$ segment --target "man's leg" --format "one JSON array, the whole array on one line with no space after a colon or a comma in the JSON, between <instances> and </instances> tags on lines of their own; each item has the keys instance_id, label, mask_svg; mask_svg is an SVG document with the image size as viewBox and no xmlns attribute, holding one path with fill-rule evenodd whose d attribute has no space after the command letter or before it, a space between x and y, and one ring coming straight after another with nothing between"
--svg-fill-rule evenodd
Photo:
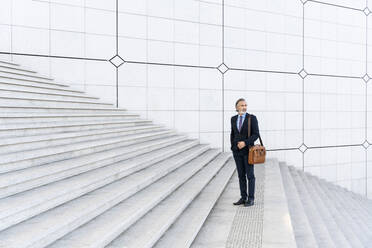
<instances>
[{"instance_id":1,"label":"man's leg","mask_svg":"<svg viewBox=\"0 0 372 248\"><path fill-rule=\"evenodd\" d=\"M248 186L249 195L248 193L248 199L250 199L254 200L255 186L255 180L254 169L254 165L252 164L248 164L248 155L246 156L244 156L244 160L245 170L247 172Z\"/></svg>"},{"instance_id":2,"label":"man's leg","mask_svg":"<svg viewBox=\"0 0 372 248\"><path fill-rule=\"evenodd\" d=\"M244 198L242 199L247 200L247 189L246 172L245 167L243 159L243 156L237 155L234 154L233 156L235 161L238 174L240 190L241 198Z\"/></svg>"}]
</instances>

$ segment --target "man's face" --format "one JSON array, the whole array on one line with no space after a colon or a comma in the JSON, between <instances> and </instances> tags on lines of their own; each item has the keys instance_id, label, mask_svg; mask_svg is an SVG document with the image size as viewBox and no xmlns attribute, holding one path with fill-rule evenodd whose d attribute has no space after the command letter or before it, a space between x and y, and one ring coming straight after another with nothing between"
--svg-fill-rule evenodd
<instances>
[{"instance_id":1,"label":"man's face","mask_svg":"<svg viewBox=\"0 0 372 248\"><path fill-rule=\"evenodd\" d=\"M247 108L247 106L246 101L240 101L237 105L237 109L239 112L239 114L244 114L246 112Z\"/></svg>"}]
</instances>

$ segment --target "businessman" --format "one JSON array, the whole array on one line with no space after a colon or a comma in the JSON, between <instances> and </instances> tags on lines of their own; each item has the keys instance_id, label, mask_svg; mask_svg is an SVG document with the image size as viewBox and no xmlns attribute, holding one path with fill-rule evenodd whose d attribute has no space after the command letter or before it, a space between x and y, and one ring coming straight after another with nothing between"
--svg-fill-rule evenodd
<instances>
[{"instance_id":1,"label":"businessman","mask_svg":"<svg viewBox=\"0 0 372 248\"><path fill-rule=\"evenodd\" d=\"M231 135L230 133L231 148L236 165L239 180L240 192L241 197L238 201L233 203L235 205L239 205L244 204L244 206L250 206L254 204L255 181L254 168L254 164L248 164L248 157L249 147L254 145L255 140L259 137L259 131L258 122L256 116L252 114L246 113L247 105L245 99L241 98L236 101L235 107L238 114L231 117ZM251 116L251 134L248 138L248 117ZM249 192L247 195L247 178L248 180L248 186Z\"/></svg>"}]
</instances>

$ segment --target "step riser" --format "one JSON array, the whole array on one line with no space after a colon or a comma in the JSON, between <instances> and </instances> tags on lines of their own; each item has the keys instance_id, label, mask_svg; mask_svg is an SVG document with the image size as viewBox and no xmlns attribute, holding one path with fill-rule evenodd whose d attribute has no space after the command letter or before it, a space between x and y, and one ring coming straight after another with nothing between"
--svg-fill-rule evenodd
<instances>
[{"instance_id":1,"label":"step riser","mask_svg":"<svg viewBox=\"0 0 372 248\"><path fill-rule=\"evenodd\" d=\"M91 103L86 103L72 102L64 101L66 102L58 101L40 100L34 99L30 100L26 99L10 99L0 98L0 105L18 106L20 105L36 107L52 107L50 108L59 107L64 107L87 108L91 107L96 108L113 108L113 104Z\"/></svg>"},{"instance_id":2,"label":"step riser","mask_svg":"<svg viewBox=\"0 0 372 248\"><path fill-rule=\"evenodd\" d=\"M11 98L15 96L18 98L27 98L25 99L33 98L47 100L53 100L60 101L58 100L71 101L75 101L94 102L98 102L98 100L96 99L92 99L88 98L80 97L65 95L50 95L43 93L42 94L38 93L29 92L9 91L4 90L0 88L0 97L9 97Z\"/></svg>"},{"instance_id":3,"label":"step riser","mask_svg":"<svg viewBox=\"0 0 372 248\"><path fill-rule=\"evenodd\" d=\"M60 87L47 84L42 84L33 82L25 81L21 81L11 80L0 78L0 83L1 87L7 85L12 87L12 89L20 89L30 90L30 89L34 90L41 89L50 90L50 92L59 93L63 93L65 92L84 95L84 92L79 90L74 89L67 87Z\"/></svg>"},{"instance_id":4,"label":"step riser","mask_svg":"<svg viewBox=\"0 0 372 248\"><path fill-rule=\"evenodd\" d=\"M87 121L91 122L96 120L99 121L105 120L107 121L124 120L137 118L140 116L136 115L131 115L128 114L124 115L119 115L113 116L115 115L97 116L76 116L54 117L25 117L15 118L9 117L3 118L5 117L0 117L0 124L13 124L32 123L36 125L39 125L39 123L48 123L57 124L61 122L87 122Z\"/></svg>"},{"instance_id":5,"label":"step riser","mask_svg":"<svg viewBox=\"0 0 372 248\"><path fill-rule=\"evenodd\" d=\"M0 66L1 70L5 70L11 72L17 72L26 73L30 75L37 75L39 74L35 71L29 69L18 67L20 66L16 66L8 64L4 64L0 62Z\"/></svg>"},{"instance_id":6,"label":"step riser","mask_svg":"<svg viewBox=\"0 0 372 248\"><path fill-rule=\"evenodd\" d=\"M6 92L7 90L10 91L21 91L32 92L42 94L59 94L73 96L86 98L84 97L93 97L87 95L83 92L68 88L57 89L49 87L46 85L42 85L38 86L34 85L24 84L7 83L0 79L0 91Z\"/></svg>"},{"instance_id":7,"label":"step riser","mask_svg":"<svg viewBox=\"0 0 372 248\"><path fill-rule=\"evenodd\" d=\"M91 220L111 208L115 205L125 200L139 191L139 189L142 189L159 179L162 176L154 175L154 177L148 180L145 184L139 185L139 186L116 197L112 199L108 203L104 204L94 211L89 213L85 215L85 219L82 217L77 221L66 226L58 230L58 234L54 233L42 239L37 241L35 247L44 247L51 244L57 240L83 224ZM187 163L186 159L179 162L182 163ZM160 174L166 174L165 171Z\"/></svg>"},{"instance_id":8,"label":"step riser","mask_svg":"<svg viewBox=\"0 0 372 248\"><path fill-rule=\"evenodd\" d=\"M0 188L0 198L4 198L11 195L53 182L61 180L71 176L77 175L85 172L99 168L128 159L129 159L142 154L142 151L137 150L130 153L126 153L119 155L102 156L99 160L93 162L88 160L83 163L75 164L64 167L60 165L49 171L47 175L46 173L42 174L34 175L33 178L30 177L26 179L19 178L18 180L14 180L14 182L10 182L9 186L3 187ZM151 151L159 148L158 146L154 146Z\"/></svg>"},{"instance_id":9,"label":"step riser","mask_svg":"<svg viewBox=\"0 0 372 248\"><path fill-rule=\"evenodd\" d=\"M154 131L153 132L162 130L164 128L160 127L146 128L144 127L143 129L131 130L122 129L114 130L109 133L105 133L99 134L90 133L86 135L69 136L65 138L60 138L37 141L31 142L20 143L8 145L0 146L0 154L3 154L13 152L17 152L21 151L41 148L46 147L50 147L60 145L68 145L73 143L86 141L98 139L110 138L117 137L117 135L134 134L150 131Z\"/></svg>"},{"instance_id":10,"label":"step riser","mask_svg":"<svg viewBox=\"0 0 372 248\"><path fill-rule=\"evenodd\" d=\"M346 247L350 245L349 241L345 238L344 233L342 233L337 226L344 223L337 222L333 216L334 215L339 215L338 211L331 211L331 209L325 205L323 204L327 202L325 201L320 197L321 191L317 190L316 189L313 184L310 184L307 179L302 173L298 173L298 174L304 183L304 185L309 193L312 200L316 202L317 202L317 210L322 219L326 224L326 228L327 228L332 238L332 239L336 245L336 247Z\"/></svg>"},{"instance_id":11,"label":"step riser","mask_svg":"<svg viewBox=\"0 0 372 248\"><path fill-rule=\"evenodd\" d=\"M175 190L188 180L190 178L206 164L211 161L210 157L199 163L199 167L189 171L178 178L177 177L178 181L169 186L166 190L161 192L161 195L157 195L157 197L151 199L139 208L135 213L128 218L122 221L119 226L115 226L115 229L111 229L109 234L99 237L99 241L95 240L94 244L92 243L90 248L99 247L104 247L128 228L161 202ZM164 175L165 177L194 158L197 157L208 149L208 147L205 147L200 150L196 152L188 154L185 159L172 164L172 166L163 170L156 174L149 180L145 183L141 183L140 188L143 189L147 187L151 187L152 184L158 182L156 181L161 180ZM75 247L79 246L75 244L66 244L66 243L62 246ZM119 197L123 201L128 198L127 194ZM55 247L54 243L51 248ZM215 157L216 155L212 156Z\"/></svg>"},{"instance_id":12,"label":"step riser","mask_svg":"<svg viewBox=\"0 0 372 248\"><path fill-rule=\"evenodd\" d=\"M137 126L138 125L151 124L151 121L142 121L140 122L117 123L108 123L85 125L69 126L55 127L51 127L23 129L5 130L0 130L0 138L19 136L37 135L54 133L58 132L69 132L84 131L100 129L105 128L118 128L123 127L121 128Z\"/></svg>"},{"instance_id":13,"label":"step riser","mask_svg":"<svg viewBox=\"0 0 372 248\"><path fill-rule=\"evenodd\" d=\"M298 247L309 248L317 247L317 242L316 244L315 238L304 209L292 178L288 168L286 164L280 162L280 167L284 189L285 189L286 197L288 202L288 206L290 213L297 245Z\"/></svg>"},{"instance_id":14,"label":"step riser","mask_svg":"<svg viewBox=\"0 0 372 248\"><path fill-rule=\"evenodd\" d=\"M99 180L92 182L84 187L79 188L78 190L72 191L58 197L53 198L55 199L45 201L44 204L36 206L30 207L27 211L23 211L18 214L14 214L5 218L0 219L0 231L5 229L20 222L28 219L34 216L60 205L73 199L75 199L87 193L116 181L138 171L147 167L155 163L175 154L180 152L176 150L167 154L167 157L163 154L159 156L154 155L154 157L148 160L136 165L135 167L124 169L112 175L107 176L104 180ZM121 199L115 198L113 202L108 203L104 204L103 209L97 209L97 212L93 213L88 213L90 214L89 218L86 216L80 217L76 227L72 227L71 223L67 226L65 230L61 236L58 235L58 238L64 235L70 231L100 214L110 208L114 205L140 190L141 189L135 189L127 196L125 196ZM144 152L149 152L153 150L168 146L170 143L164 143L154 147L144 148ZM56 240L53 236L53 238L47 242L50 243ZM3 213L4 216L8 213ZM181 138L178 142L182 141Z\"/></svg>"},{"instance_id":15,"label":"step riser","mask_svg":"<svg viewBox=\"0 0 372 248\"><path fill-rule=\"evenodd\" d=\"M0 63L0 65L12 66L13 67L18 68L16 67L21 68L19 64L12 61L8 59L8 56L5 60L5 58L1 58Z\"/></svg>"},{"instance_id":16,"label":"step riser","mask_svg":"<svg viewBox=\"0 0 372 248\"><path fill-rule=\"evenodd\" d=\"M8 113L12 114L17 113L25 113L46 114L54 114L56 113L61 114L65 113L84 114L98 114L102 113L109 114L117 114L129 112L127 110L123 109L108 109L86 108L40 108L25 106L20 107L14 106L0 106L0 111L4 116Z\"/></svg>"},{"instance_id":17,"label":"step riser","mask_svg":"<svg viewBox=\"0 0 372 248\"><path fill-rule=\"evenodd\" d=\"M151 137L141 137L131 140L113 141L108 141L107 144L94 146L77 150L69 151L51 155L35 157L28 159L20 160L22 159L18 153L13 155L8 159L13 159L18 161L16 161L5 163L0 163L0 173L4 173L32 167L44 164L76 157L98 152L113 149L117 147L126 146L140 142L148 141L156 139L164 138L175 135L171 132L175 132L172 129L171 131L167 131L163 134L150 136Z\"/></svg>"},{"instance_id":18,"label":"step riser","mask_svg":"<svg viewBox=\"0 0 372 248\"><path fill-rule=\"evenodd\" d=\"M0 79L4 80L19 81L28 81L35 82L43 84L49 84L54 85L58 87L66 87L65 85L56 83L54 81L52 78L45 77L34 73L29 73L20 71L16 71L8 70L5 68L0 67Z\"/></svg>"},{"instance_id":19,"label":"step riser","mask_svg":"<svg viewBox=\"0 0 372 248\"><path fill-rule=\"evenodd\" d=\"M211 180L217 180L209 183L197 197L196 201L191 203L191 208L194 212L183 214L162 237L155 245L153 248L170 247L182 247L184 244L184 247L191 247L192 243L193 243L204 224L207 218L212 211L218 200L221 196L228 183L234 172L235 168L235 164L226 164L216 176L216 177ZM191 216L196 215L201 215L200 212L201 211L203 217L198 219L197 225L195 225L188 223L193 221ZM193 233L187 232L184 238L176 235L180 234L185 229L185 225L187 229L192 228ZM207 200L199 197L203 197L203 194L208 194ZM195 209L200 209L199 213L195 213ZM208 205L200 203L203 201L208 203ZM177 223L181 220L183 221L181 224ZM190 210L189 206L186 211ZM177 240L177 238L181 238L181 240ZM209 197L210 194L214 197ZM167 241L167 238L172 239ZM199 205L203 205L200 208ZM216 182L220 182L217 184Z\"/></svg>"},{"instance_id":20,"label":"step riser","mask_svg":"<svg viewBox=\"0 0 372 248\"><path fill-rule=\"evenodd\" d=\"M333 189L338 191L342 190L343 194L350 200L354 202L359 207L365 216L367 216L372 219L372 206L370 201L364 198L362 198L362 196L346 189L337 185L332 185ZM324 181L323 179L319 179L319 180ZM371 222L371 228L372 226L372 220Z\"/></svg>"},{"instance_id":21,"label":"step riser","mask_svg":"<svg viewBox=\"0 0 372 248\"><path fill-rule=\"evenodd\" d=\"M189 205L198 195L206 186L211 180L221 169L226 162L228 157L225 157L224 161L220 164L211 166L211 164L206 165L203 169L203 171L199 171L196 175L185 183L189 184L190 180L200 175L204 175L205 176L202 181L190 189L190 193L182 200L181 205L177 207L177 210L173 207L169 214L168 219L162 223L161 227L153 231L150 239L146 238L146 243L141 242L141 246L137 246L140 244L130 244L129 247L148 248L153 247L155 244L169 228L185 210ZM111 243L114 245L116 244L115 240ZM121 235L128 235L128 233L126 232Z\"/></svg>"},{"instance_id":22,"label":"step riser","mask_svg":"<svg viewBox=\"0 0 372 248\"><path fill-rule=\"evenodd\" d=\"M318 213L316 208L309 195L298 174L297 173L296 169L290 169L291 175L298 191L299 196L302 203L305 209L305 212L309 220L314 235L317 242L320 247L335 247L335 246L330 235Z\"/></svg>"},{"instance_id":23,"label":"step riser","mask_svg":"<svg viewBox=\"0 0 372 248\"><path fill-rule=\"evenodd\" d=\"M348 218L341 210L337 205L336 202L333 197L335 195L339 193L334 194L325 189L324 186L318 183L312 179L313 178L308 177L313 186L319 189L319 191L324 192L321 194L324 194L323 200L326 201L332 200L332 208L336 209L337 213L334 217L338 224L340 228L343 232L345 236L349 241L352 247L363 247L363 245L360 240L360 238L357 238L359 235L353 232L350 221L347 220ZM342 203L343 206L346 203ZM340 207L344 209L344 206Z\"/></svg>"}]
</instances>

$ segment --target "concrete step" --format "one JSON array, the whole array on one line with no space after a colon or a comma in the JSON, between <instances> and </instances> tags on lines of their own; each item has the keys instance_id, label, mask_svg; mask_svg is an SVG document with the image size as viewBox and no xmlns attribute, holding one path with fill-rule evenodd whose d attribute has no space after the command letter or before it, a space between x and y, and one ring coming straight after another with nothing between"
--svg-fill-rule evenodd
<instances>
[{"instance_id":1,"label":"concrete step","mask_svg":"<svg viewBox=\"0 0 372 248\"><path fill-rule=\"evenodd\" d=\"M338 192L340 194L342 193L346 198L347 196L348 201L353 201L356 205L360 207L360 211L363 211L364 215L364 217L371 218L372 218L372 201L369 199L361 195L351 191L345 188L335 184L329 184L329 182L321 178L316 178L320 181L326 183L329 187L330 190L334 190Z\"/></svg>"},{"instance_id":2,"label":"concrete step","mask_svg":"<svg viewBox=\"0 0 372 248\"><path fill-rule=\"evenodd\" d=\"M87 166L89 163L85 163L82 172L64 179L51 182L51 183L1 199L0 204L0 230L3 230L20 222L30 218L80 196L140 170L158 161L163 160L169 156L179 153L198 144L196 140L186 140L185 137L173 137L173 139L163 139L163 142L159 141L157 143L151 142L144 148L142 153L137 152L135 156L129 153L130 148L126 150L120 159L111 155L112 160L106 160L102 163L93 161L89 164L93 164L92 169ZM87 158L91 159L93 155Z\"/></svg>"},{"instance_id":3,"label":"concrete step","mask_svg":"<svg viewBox=\"0 0 372 248\"><path fill-rule=\"evenodd\" d=\"M87 187L79 187L79 190L84 189L86 192L78 198L75 196L73 201L64 201L64 204L57 207L50 208L50 210L1 232L0 246L5 247L28 247L31 245L34 247L44 247L48 245L105 212L124 200L135 194L144 188L154 183L161 178L169 173L173 169L168 168L173 165L177 167L181 166L200 154L200 148L192 152L193 156L182 148L179 147L171 153L168 149L168 155L158 153L152 153L145 158L145 155L139 157L126 163L116 165L115 172L112 172L112 168L103 174L96 173L92 176L85 175L83 179L76 182L80 184L93 179L101 184L87 190ZM62 185L70 185L75 186L66 179ZM136 171L127 172L137 165ZM69 196L74 193L71 189L68 192ZM171 159L175 155L178 159ZM144 169L139 171L139 166ZM196 145L194 143L190 148ZM169 158L172 162L168 162Z\"/></svg>"},{"instance_id":4,"label":"concrete step","mask_svg":"<svg viewBox=\"0 0 372 248\"><path fill-rule=\"evenodd\" d=\"M314 248L318 247L317 243L314 236L310 223L311 220L308 219L301 201L290 173L287 165L283 162L279 162L280 169L281 173L287 201L288 201L288 207L291 218L292 223L296 242L298 248Z\"/></svg>"},{"instance_id":5,"label":"concrete step","mask_svg":"<svg viewBox=\"0 0 372 248\"><path fill-rule=\"evenodd\" d=\"M107 113L111 113L126 112L127 110L123 108L105 108L91 107L87 108L71 107L40 107L28 106L24 105L20 106L4 105L0 106L0 111L5 115L8 113L46 113L50 114L57 113L73 113L71 112L78 113L100 113L104 112Z\"/></svg>"},{"instance_id":6,"label":"concrete step","mask_svg":"<svg viewBox=\"0 0 372 248\"><path fill-rule=\"evenodd\" d=\"M16 77L36 79L41 79L48 81L53 84L62 86L63 87L69 87L68 85L64 84L55 83L53 78L41 74L35 71L28 68L8 64L1 64L0 62L0 74L3 74L7 76L11 75Z\"/></svg>"},{"instance_id":7,"label":"concrete step","mask_svg":"<svg viewBox=\"0 0 372 248\"><path fill-rule=\"evenodd\" d=\"M90 97L83 92L75 89L69 88L56 88L45 85L39 85L30 83L26 84L22 83L17 83L7 82L3 80L0 79L0 90L6 91L21 92L32 92L35 94L39 93L40 94L59 95L63 95L79 97L92 98L99 99L96 97Z\"/></svg>"},{"instance_id":8,"label":"concrete step","mask_svg":"<svg viewBox=\"0 0 372 248\"><path fill-rule=\"evenodd\" d=\"M46 93L35 92L31 91L13 90L1 89L1 86L0 88L0 97L5 98L13 98L16 96L17 98L32 99L37 99L55 101L61 101L59 100L65 101L95 103L101 103L97 98L91 97L79 96L66 94Z\"/></svg>"},{"instance_id":9,"label":"concrete step","mask_svg":"<svg viewBox=\"0 0 372 248\"><path fill-rule=\"evenodd\" d=\"M82 131L99 129L104 128L126 127L147 124L153 123L151 120L136 118L132 119L119 120L108 121L100 120L96 121L74 122L61 122L57 124L49 123L41 123L37 124L31 123L25 124L23 123L7 125L0 126L0 138L13 137L46 134L54 132L63 132Z\"/></svg>"},{"instance_id":10,"label":"concrete step","mask_svg":"<svg viewBox=\"0 0 372 248\"><path fill-rule=\"evenodd\" d=\"M0 64L5 65L13 66L16 67L20 67L20 64L16 63L12 61L7 60L3 58L1 58L0 63Z\"/></svg>"},{"instance_id":11,"label":"concrete step","mask_svg":"<svg viewBox=\"0 0 372 248\"><path fill-rule=\"evenodd\" d=\"M67 85L63 84L55 83L53 78L48 77L37 74L24 71L16 71L9 69L1 67L0 68L0 78L3 79L14 81L15 81L36 82L42 84L52 85L60 87L70 87Z\"/></svg>"},{"instance_id":12,"label":"concrete step","mask_svg":"<svg viewBox=\"0 0 372 248\"><path fill-rule=\"evenodd\" d=\"M15 124L29 123L31 122L36 124L41 123L52 123L57 124L61 122L80 122L98 120L121 120L137 118L141 117L137 114L126 112L122 113L110 113L82 114L70 113L48 114L22 113L23 114L17 113L8 113L4 115L0 113L0 124L4 125Z\"/></svg>"},{"instance_id":13,"label":"concrete step","mask_svg":"<svg viewBox=\"0 0 372 248\"><path fill-rule=\"evenodd\" d=\"M288 167L299 195L307 217L310 221L310 224L317 243L319 247L336 247L336 246L327 228L326 229L326 224L321 217L320 213L318 211L318 203L312 200L311 197L299 175L297 169L292 167Z\"/></svg>"},{"instance_id":14,"label":"concrete step","mask_svg":"<svg viewBox=\"0 0 372 248\"><path fill-rule=\"evenodd\" d=\"M325 226L330 234L333 241L337 247L350 247L354 244L345 237L345 233L341 230L340 226L346 224L345 221L336 221L334 217L339 215L339 210L329 207L329 203L327 201L327 197L323 198L322 190L315 188L313 184L307 180L306 175L302 171L298 171L298 174L303 184L306 188L312 201L316 203L316 207L319 214L323 221L326 225Z\"/></svg>"},{"instance_id":15,"label":"concrete step","mask_svg":"<svg viewBox=\"0 0 372 248\"><path fill-rule=\"evenodd\" d=\"M106 152L106 150L101 151L93 154L100 153L100 157L94 156L90 153L77 157L73 157L63 160L59 160L50 163L23 169L0 174L0 197L4 197L38 186L51 182L55 179L55 174L59 172L65 172L62 174L71 176L72 174L76 173L74 169L80 167L76 170L80 173L83 167L87 163L92 163L92 157L101 162L98 164L101 165L104 160L112 161L113 157L118 158L120 157L116 154L112 154L112 151L120 151L120 154L127 156L126 149L132 149L132 147L125 147L129 145L125 143L125 145L109 150L111 152ZM153 132L145 131L135 134L139 137L143 137L140 142L134 143L137 145L147 142L156 141L160 135L168 130L158 130ZM128 135L128 142L130 144L137 141L130 141L132 135ZM93 166L91 164L89 168L90 170ZM62 175L58 175L59 179ZM72 163L67 165L66 163Z\"/></svg>"},{"instance_id":16,"label":"concrete step","mask_svg":"<svg viewBox=\"0 0 372 248\"><path fill-rule=\"evenodd\" d=\"M66 132L46 134L41 135L25 136L7 138L3 138L1 142L0 149L0 154L2 154L24 150L38 149L44 147L50 147L60 145L67 145L72 143L84 141L93 140L100 138L108 138L123 134L133 134L142 132L147 130L150 131L155 131L159 130L164 129L164 125L156 125L152 124L150 125L139 125L121 128L107 128L84 131L72 132Z\"/></svg>"},{"instance_id":17,"label":"concrete step","mask_svg":"<svg viewBox=\"0 0 372 248\"><path fill-rule=\"evenodd\" d=\"M148 247L152 247L185 210L189 205L226 163L231 154L227 154L221 153L198 173L176 190L168 197L149 212L124 232L120 234L117 238L110 243L107 247L134 247L139 248Z\"/></svg>"},{"instance_id":18,"label":"concrete step","mask_svg":"<svg viewBox=\"0 0 372 248\"><path fill-rule=\"evenodd\" d=\"M236 168L231 178L223 192L214 206L196 237L190 247L195 248L199 248L232 247L232 243L229 238L231 230L234 226L234 220L236 215L239 210L239 207L237 208L232 207L232 203L236 201L239 197L239 187L238 176ZM256 195L256 200L255 204L257 204L257 192ZM255 174L258 171L255 167ZM242 233L246 233L244 230ZM249 244L244 243L248 246Z\"/></svg>"},{"instance_id":19,"label":"concrete step","mask_svg":"<svg viewBox=\"0 0 372 248\"><path fill-rule=\"evenodd\" d=\"M55 100L35 98L18 98L16 96L12 97L0 97L0 106L19 106L26 105L24 106L43 107L83 107L81 108L88 107L109 108L113 108L113 104L109 103L94 102L90 101L68 100Z\"/></svg>"},{"instance_id":20,"label":"concrete step","mask_svg":"<svg viewBox=\"0 0 372 248\"><path fill-rule=\"evenodd\" d=\"M172 225L154 246L154 248L171 247L190 247L195 239L212 210L228 183L236 168L234 160L231 158L227 163L192 202L177 220Z\"/></svg>"},{"instance_id":21,"label":"concrete step","mask_svg":"<svg viewBox=\"0 0 372 248\"><path fill-rule=\"evenodd\" d=\"M58 240L50 247L86 247L86 243L90 247L104 247L124 231L140 219L180 187L195 174L208 163L216 157L219 152L215 149L204 149L196 156L195 152L192 160L189 160L185 163L181 165L179 162L175 161L175 157L170 158L168 163L161 162L143 172L140 172L133 176L137 179L132 182L138 184L138 182L146 183L143 179L153 181L151 178L161 170L167 172L164 176L153 183L107 211L90 222L84 225ZM195 146L194 150L197 151Z\"/></svg>"},{"instance_id":22,"label":"concrete step","mask_svg":"<svg viewBox=\"0 0 372 248\"><path fill-rule=\"evenodd\" d=\"M341 200L338 196L340 193L337 191L331 191L327 188L332 184L318 181L311 177L304 174L312 184L315 187L319 188L320 191L324 192L323 200L327 202L332 201L332 206L338 210L334 212L334 217L338 222L338 226L345 236L349 241L352 247L369 247L369 244L372 242L371 237L372 232L367 226L361 219L362 217L354 214L361 210L353 208L348 200Z\"/></svg>"},{"instance_id":23,"label":"concrete step","mask_svg":"<svg viewBox=\"0 0 372 248\"><path fill-rule=\"evenodd\" d=\"M117 147L126 146L141 142L170 137L175 135L175 130L162 130L155 132L147 132L139 134L135 134L118 136L113 138L99 139L92 141L81 142L72 144L68 146L62 145L53 147L49 147L46 149L38 149L12 153L2 155L2 159L0 162L0 174L3 173L18 170L62 160L111 149Z\"/></svg>"},{"instance_id":24,"label":"concrete step","mask_svg":"<svg viewBox=\"0 0 372 248\"><path fill-rule=\"evenodd\" d=\"M129 147L119 147L106 151L99 152L65 160L56 162L19 171L19 175L16 172L4 174L9 183L8 178L13 177L18 182L9 185L9 186L0 188L0 198L8 197L15 194L59 180L101 167L105 166L143 154L143 151L147 152L151 152L157 149L176 144L184 137L177 136L175 137L166 138L162 141L157 140L138 143ZM30 178L21 178L23 175L31 175ZM170 144L163 143L165 142L170 142ZM139 147L143 147L142 151Z\"/></svg>"},{"instance_id":25,"label":"concrete step","mask_svg":"<svg viewBox=\"0 0 372 248\"><path fill-rule=\"evenodd\" d=\"M258 166L265 166L265 172L264 195L262 238L261 241L263 247L292 248L296 247L295 237L291 220L289 217L288 201L287 201L281 173L278 159L274 158L266 160L265 164L261 164Z\"/></svg>"},{"instance_id":26,"label":"concrete step","mask_svg":"<svg viewBox=\"0 0 372 248\"><path fill-rule=\"evenodd\" d=\"M70 87L63 87L51 84L43 83L37 81L10 79L12 78L6 78L2 77L4 78L0 78L0 84L2 87L5 86L11 87L12 89L25 90L31 90L29 89L36 90L40 89L49 90L55 93L64 93L62 92L77 93L84 94L84 92L80 90L74 89Z\"/></svg>"},{"instance_id":27,"label":"concrete step","mask_svg":"<svg viewBox=\"0 0 372 248\"><path fill-rule=\"evenodd\" d=\"M32 75L33 74L37 74L37 72L28 68L22 67L21 67L18 65L7 64L0 62L0 68L3 70L11 71L16 72L26 72Z\"/></svg>"},{"instance_id":28,"label":"concrete step","mask_svg":"<svg viewBox=\"0 0 372 248\"><path fill-rule=\"evenodd\" d=\"M16 88L9 85L0 85L0 93L5 96L8 94L15 95L28 96L26 97L32 96L53 97L57 99L61 99L74 100L78 99L95 101L100 99L97 97L89 96L79 93L57 92L50 92L49 90L39 89L14 89Z\"/></svg>"}]
</instances>

